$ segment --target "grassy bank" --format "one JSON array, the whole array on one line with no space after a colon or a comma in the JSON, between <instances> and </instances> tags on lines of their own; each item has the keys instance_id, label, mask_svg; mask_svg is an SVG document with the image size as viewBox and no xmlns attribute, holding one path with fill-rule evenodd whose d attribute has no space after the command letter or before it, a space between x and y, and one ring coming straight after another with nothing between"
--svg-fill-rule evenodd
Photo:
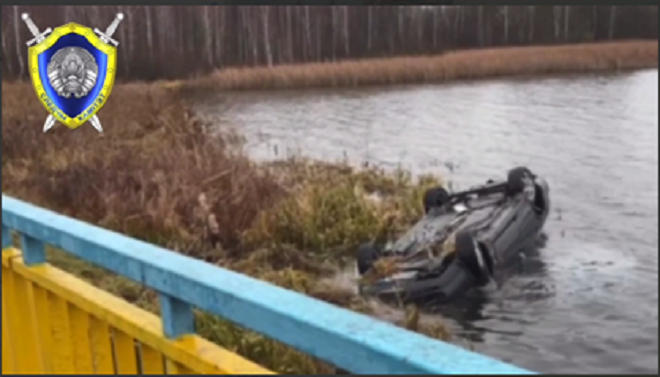
<instances>
[{"instance_id":1,"label":"grassy bank","mask_svg":"<svg viewBox=\"0 0 660 377\"><path fill-rule=\"evenodd\" d=\"M388 58L299 65L286 65L270 67L220 70L210 76L174 84L189 89L230 90L251 90L338 87L442 82L467 79L483 79L508 76L579 73L654 68L658 65L658 41L628 41L623 42L593 43L555 46L517 47L456 51L436 56Z\"/></svg>"},{"instance_id":2,"label":"grassy bank","mask_svg":"<svg viewBox=\"0 0 660 377\"><path fill-rule=\"evenodd\" d=\"M41 131L47 113L35 98L30 83L2 83L2 192L82 220L169 248L216 265L236 270L353 310L372 313L373 305L334 283L333 277L360 242L393 234L419 215L422 189L438 180L428 177L415 184L405 173L387 174L378 170L354 170L347 166L302 160L294 160L258 166L241 153L241 137L229 133L215 137L208 136L206 125L161 87L135 84L117 86L107 104L99 114L106 131L100 135L87 124L72 132L59 124L45 135ZM199 312L197 327L201 335L277 371L285 373L331 373L333 368L212 316ZM52 250L51 261L100 287L152 311L158 310L154 293L104 271ZM440 326L422 326L414 309L408 308L398 324L433 336L447 338L446 330ZM376 205L367 195L377 190L384 196L382 203Z\"/></svg>"}]
</instances>

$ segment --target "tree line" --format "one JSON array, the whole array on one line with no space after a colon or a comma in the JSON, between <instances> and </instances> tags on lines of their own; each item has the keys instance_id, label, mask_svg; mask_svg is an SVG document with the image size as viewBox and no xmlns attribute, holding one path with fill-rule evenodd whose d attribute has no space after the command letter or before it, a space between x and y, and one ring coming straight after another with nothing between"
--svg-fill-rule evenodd
<instances>
[{"instance_id":1,"label":"tree line","mask_svg":"<svg viewBox=\"0 0 660 377\"><path fill-rule=\"evenodd\" d=\"M658 6L386 6L382 5L364 6L226 6L208 5L204 6L2 6L2 73L5 78L27 77L27 48L25 44L32 36L20 16L27 11L41 30L72 22L104 30L119 11L126 17L113 37L119 41L119 78L147 80L190 77L226 67L261 66L409 55L438 54L448 50L505 46L556 44L619 39L657 39Z\"/></svg>"}]
</instances>

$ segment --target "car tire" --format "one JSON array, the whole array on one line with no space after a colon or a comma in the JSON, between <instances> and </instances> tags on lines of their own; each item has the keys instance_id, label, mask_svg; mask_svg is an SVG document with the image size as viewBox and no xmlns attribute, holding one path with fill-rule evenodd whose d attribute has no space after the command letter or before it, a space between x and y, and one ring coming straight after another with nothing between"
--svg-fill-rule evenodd
<instances>
[{"instance_id":1,"label":"car tire","mask_svg":"<svg viewBox=\"0 0 660 377\"><path fill-rule=\"evenodd\" d=\"M428 299L439 304L447 303L463 295L472 288L478 285L478 281L471 270L461 260L454 260L436 281L434 281L435 287L433 291L433 296Z\"/></svg>"},{"instance_id":2,"label":"car tire","mask_svg":"<svg viewBox=\"0 0 660 377\"><path fill-rule=\"evenodd\" d=\"M357 252L357 267L358 273L361 277L363 275L372 268L374 263L380 258L380 251L375 247L373 243L365 243L360 245Z\"/></svg>"},{"instance_id":3,"label":"car tire","mask_svg":"<svg viewBox=\"0 0 660 377\"><path fill-rule=\"evenodd\" d=\"M524 167L519 167L512 169L508 172L506 190L508 195L515 195L523 192L524 191L528 181L534 179L534 175L532 173L528 168Z\"/></svg>"},{"instance_id":4,"label":"car tire","mask_svg":"<svg viewBox=\"0 0 660 377\"><path fill-rule=\"evenodd\" d=\"M455 243L457 259L470 270L477 281L478 285L486 285L490 279L489 269L487 258L489 257L482 254L482 250L480 250L476 241L470 232L466 231L460 231L455 236Z\"/></svg>"},{"instance_id":5,"label":"car tire","mask_svg":"<svg viewBox=\"0 0 660 377\"><path fill-rule=\"evenodd\" d=\"M424 208L424 212L427 213L433 208L442 206L447 202L449 197L449 193L444 188L440 187L435 187L425 191L423 201Z\"/></svg>"}]
</instances>

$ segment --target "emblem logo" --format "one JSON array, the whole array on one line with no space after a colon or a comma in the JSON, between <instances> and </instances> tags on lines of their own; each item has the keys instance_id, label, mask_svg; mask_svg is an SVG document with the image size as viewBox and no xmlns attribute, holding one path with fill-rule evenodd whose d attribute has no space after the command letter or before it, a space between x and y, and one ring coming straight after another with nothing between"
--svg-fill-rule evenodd
<instances>
[{"instance_id":1,"label":"emblem logo","mask_svg":"<svg viewBox=\"0 0 660 377\"><path fill-rule=\"evenodd\" d=\"M116 74L116 48L119 43L112 37L124 16L120 12L104 32L74 23L69 23L53 29L49 28L41 32L26 12L21 16L34 38L27 42L29 67L30 74L37 97L50 114L44 123L43 132L47 132L58 121L71 129L75 129L88 121L100 132L104 132L101 123L96 113L103 107L111 92Z\"/></svg>"}]
</instances>

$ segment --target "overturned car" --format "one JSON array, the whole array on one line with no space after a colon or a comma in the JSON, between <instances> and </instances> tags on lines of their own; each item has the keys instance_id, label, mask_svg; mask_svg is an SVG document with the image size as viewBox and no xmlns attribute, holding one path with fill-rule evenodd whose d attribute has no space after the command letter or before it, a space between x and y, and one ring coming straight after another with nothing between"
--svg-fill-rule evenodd
<instances>
[{"instance_id":1,"label":"overturned car","mask_svg":"<svg viewBox=\"0 0 660 377\"><path fill-rule=\"evenodd\" d=\"M361 245L357 254L357 271L362 277L359 291L364 294L396 299L406 302L427 302L440 303L449 301L463 294L470 288L484 286L493 281L501 281L501 273L520 259L521 252L533 246L546 220L549 210L549 188L547 182L523 166L509 170L506 181L492 182L468 190L449 194L443 187L428 189L424 196L425 216L397 241L382 249L371 243Z\"/></svg>"}]
</instances>

